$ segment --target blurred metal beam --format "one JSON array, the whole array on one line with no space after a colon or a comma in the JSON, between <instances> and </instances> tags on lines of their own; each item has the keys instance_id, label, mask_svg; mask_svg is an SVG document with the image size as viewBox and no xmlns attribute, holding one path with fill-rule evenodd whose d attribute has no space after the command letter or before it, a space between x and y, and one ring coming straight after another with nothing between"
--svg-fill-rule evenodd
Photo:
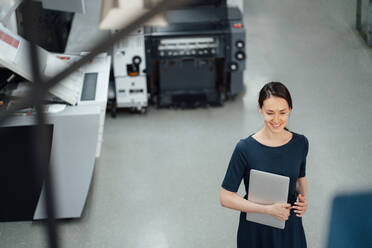
<instances>
[{"instance_id":1,"label":"blurred metal beam","mask_svg":"<svg viewBox=\"0 0 372 248\"><path fill-rule=\"evenodd\" d=\"M57 227L55 217L55 206L51 166L48 160L48 156L47 151L49 150L48 139L45 127L46 120L43 109L43 103L44 96L43 91L44 83L41 76L39 54L35 42L36 35L33 31L32 13L29 11L24 14L25 35L30 38L29 57L32 69L33 79L34 86L32 92L33 97L32 102L36 108L37 114L37 130L34 136L34 140L36 148L37 154L35 154L35 159L37 162L38 166L35 174L44 179L45 196L45 203L47 214L47 232L49 247L53 248L57 248L59 247L57 239ZM31 9L31 0L25 0L24 2L26 9Z\"/></svg>"}]
</instances>

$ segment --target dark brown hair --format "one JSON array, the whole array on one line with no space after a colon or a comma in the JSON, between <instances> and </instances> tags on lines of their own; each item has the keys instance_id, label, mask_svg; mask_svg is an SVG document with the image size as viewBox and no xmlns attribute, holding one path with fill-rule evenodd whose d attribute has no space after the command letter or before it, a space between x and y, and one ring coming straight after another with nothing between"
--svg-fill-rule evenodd
<instances>
[{"instance_id":1,"label":"dark brown hair","mask_svg":"<svg viewBox=\"0 0 372 248\"><path fill-rule=\"evenodd\" d=\"M264 100L272 96L284 98L286 100L288 104L290 109L292 109L292 101L290 93L286 86L280 82L270 82L265 85L264 85L259 94L258 105L259 103L260 108L262 108Z\"/></svg>"}]
</instances>

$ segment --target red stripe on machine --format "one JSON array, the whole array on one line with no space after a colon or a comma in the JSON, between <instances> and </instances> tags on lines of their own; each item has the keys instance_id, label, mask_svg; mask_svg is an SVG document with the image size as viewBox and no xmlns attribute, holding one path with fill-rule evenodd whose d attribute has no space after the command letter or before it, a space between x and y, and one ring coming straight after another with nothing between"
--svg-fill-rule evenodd
<instances>
[{"instance_id":1,"label":"red stripe on machine","mask_svg":"<svg viewBox=\"0 0 372 248\"><path fill-rule=\"evenodd\" d=\"M4 42L13 47L17 49L19 46L20 41L1 31L0 32L0 40L4 41Z\"/></svg>"}]
</instances>

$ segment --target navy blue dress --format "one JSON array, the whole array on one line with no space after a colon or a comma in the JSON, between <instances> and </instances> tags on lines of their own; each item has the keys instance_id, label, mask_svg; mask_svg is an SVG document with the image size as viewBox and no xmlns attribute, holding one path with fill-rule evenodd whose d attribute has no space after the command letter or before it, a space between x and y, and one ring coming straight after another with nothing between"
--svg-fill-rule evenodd
<instances>
[{"instance_id":1,"label":"navy blue dress","mask_svg":"<svg viewBox=\"0 0 372 248\"><path fill-rule=\"evenodd\" d=\"M309 145L306 136L292 132L293 135L291 140L282 146L274 147L267 146L260 143L251 136L245 139L239 141L232 155L222 186L225 189L232 192L237 192L243 178L244 181L246 194L248 191L250 169L254 169L290 177L288 201L292 206L297 198L296 185L297 179L305 176L306 160ZM241 212L237 236L237 248L307 248L305 235L302 223L302 218L296 216L292 209L291 213L285 225L285 229L280 229L252 222L246 220L246 213ZM247 199L247 193L244 198Z\"/></svg>"}]
</instances>

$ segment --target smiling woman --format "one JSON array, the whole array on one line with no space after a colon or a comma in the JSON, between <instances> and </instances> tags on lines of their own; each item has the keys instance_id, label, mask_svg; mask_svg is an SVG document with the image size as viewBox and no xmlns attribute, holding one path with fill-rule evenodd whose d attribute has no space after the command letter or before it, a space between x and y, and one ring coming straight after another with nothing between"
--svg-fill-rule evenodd
<instances>
[{"instance_id":1,"label":"smiling woman","mask_svg":"<svg viewBox=\"0 0 372 248\"><path fill-rule=\"evenodd\" d=\"M305 172L308 149L308 139L303 135L288 131L286 127L292 107L292 100L288 90L281 82L272 82L265 85L261 90L259 95L258 106L259 112L264 116L264 127L256 133L239 141L232 155L222 186L220 194L221 206L241 211L237 239L238 248L303 248L307 247L305 235L302 223L302 217L306 211L308 204L306 196L307 192L307 186ZM282 175L290 178L288 198L287 202L278 202L271 205L263 205L248 200L247 193L243 198L236 193L242 180L244 180L245 190L249 193L249 178L251 169ZM286 222L284 230L246 220L246 212L267 214Z\"/></svg>"},{"instance_id":2,"label":"smiling woman","mask_svg":"<svg viewBox=\"0 0 372 248\"><path fill-rule=\"evenodd\" d=\"M292 102L291 96L288 90L282 83L276 82L272 82L267 84L261 89L258 102L259 111L264 115L265 125L269 127L272 127L272 131L276 132L281 130L280 126L284 126L287 131L286 125L288 121L289 114L293 107ZM265 106L263 105L265 101Z\"/></svg>"}]
</instances>

